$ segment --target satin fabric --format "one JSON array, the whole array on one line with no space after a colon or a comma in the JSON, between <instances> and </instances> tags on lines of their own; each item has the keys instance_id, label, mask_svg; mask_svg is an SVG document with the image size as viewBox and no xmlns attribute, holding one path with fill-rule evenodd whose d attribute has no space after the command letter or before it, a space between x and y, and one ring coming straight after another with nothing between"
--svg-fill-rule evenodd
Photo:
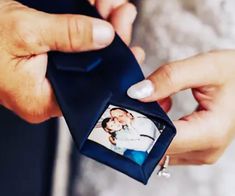
<instances>
[{"instance_id":1,"label":"satin fabric","mask_svg":"<svg viewBox=\"0 0 235 196\"><path fill-rule=\"evenodd\" d=\"M128 97L126 91L131 85L144 79L141 69L132 53L117 34L112 44L106 48L98 51L78 53L69 53L53 52L49 53L48 73L47 75L51 82L59 104L75 142L80 152L100 162L110 166L143 183L146 184L149 178L157 164L161 159L173 138L176 133L176 131L171 121L157 103L141 103ZM157 123L162 122L166 127L149 154L143 164L139 164L104 147L94 142L87 139L90 133L103 113L110 104L115 105L136 111L146 116ZM41 0L21 0L24 4L37 9L51 13L64 13L81 14L100 18L100 16L94 7L93 7L85 0L59 0L55 1Z\"/></svg>"}]
</instances>

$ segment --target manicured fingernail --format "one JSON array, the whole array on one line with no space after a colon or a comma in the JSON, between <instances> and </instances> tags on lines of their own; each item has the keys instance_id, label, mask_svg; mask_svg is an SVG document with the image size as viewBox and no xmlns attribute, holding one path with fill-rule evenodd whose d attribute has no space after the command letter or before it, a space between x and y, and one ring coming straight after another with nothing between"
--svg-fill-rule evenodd
<instances>
[{"instance_id":1,"label":"manicured fingernail","mask_svg":"<svg viewBox=\"0 0 235 196\"><path fill-rule=\"evenodd\" d=\"M110 44L112 41L114 37L114 31L111 25L107 22L106 22L99 20L94 20L93 25L93 41L95 45L99 48L104 47Z\"/></svg>"},{"instance_id":2,"label":"manicured fingernail","mask_svg":"<svg viewBox=\"0 0 235 196\"><path fill-rule=\"evenodd\" d=\"M144 80L130 87L127 92L128 96L134 99L141 99L151 96L154 91L154 87L151 81L149 80Z\"/></svg>"}]
</instances>

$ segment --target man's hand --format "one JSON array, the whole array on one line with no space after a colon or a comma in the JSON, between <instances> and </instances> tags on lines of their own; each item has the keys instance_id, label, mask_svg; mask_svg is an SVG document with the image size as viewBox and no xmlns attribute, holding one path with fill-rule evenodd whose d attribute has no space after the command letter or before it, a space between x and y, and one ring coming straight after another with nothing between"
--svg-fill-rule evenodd
<instances>
[{"instance_id":1,"label":"man's hand","mask_svg":"<svg viewBox=\"0 0 235 196\"><path fill-rule=\"evenodd\" d=\"M57 104L50 84L48 80L45 76L47 67L47 52L51 50L55 50L67 52L76 52L100 49L106 46L112 42L114 36L114 32L112 26L108 22L80 15L57 15L49 14L34 10L20 4L14 1L8 0L4 0L0 2L0 51L1 55L0 64L0 102L6 107L13 111L27 121L34 123L43 121L51 117L60 115L60 110Z\"/></svg>"},{"instance_id":2,"label":"man's hand","mask_svg":"<svg viewBox=\"0 0 235 196\"><path fill-rule=\"evenodd\" d=\"M113 27L107 22L89 17L78 15L59 15L49 14L29 8L11 0L2 0L0 3L0 49L1 56L0 61L0 103L17 114L22 118L31 123L38 123L46 120L52 117L60 116L61 112L56 101L53 91L49 82L45 76L47 67L47 52L53 50L68 52L77 52L100 49L107 46L112 42L114 35ZM120 19L125 15L120 13L121 7L126 7L120 4L110 16L110 20L116 18L117 24L113 26L120 29L123 24L115 12L120 14ZM138 55L141 61L143 58L143 50L136 48L132 50ZM130 39L130 36L123 36L124 39ZM127 26L131 29L132 23ZM124 8L130 11L130 8Z\"/></svg>"},{"instance_id":3,"label":"man's hand","mask_svg":"<svg viewBox=\"0 0 235 196\"><path fill-rule=\"evenodd\" d=\"M161 100L165 110L169 110L171 104L169 96L185 89L192 89L192 93L195 99L198 103L198 107L193 113L183 117L181 119L174 121L177 130L177 134L166 154L171 156L170 164L178 165L189 164L212 164L219 158L235 136L235 106L234 102L235 98L235 51L231 50L212 52L200 55L184 60L166 64L161 67L152 74L145 80L131 87L128 91L129 96L144 102L149 102L157 100Z\"/></svg>"}]
</instances>

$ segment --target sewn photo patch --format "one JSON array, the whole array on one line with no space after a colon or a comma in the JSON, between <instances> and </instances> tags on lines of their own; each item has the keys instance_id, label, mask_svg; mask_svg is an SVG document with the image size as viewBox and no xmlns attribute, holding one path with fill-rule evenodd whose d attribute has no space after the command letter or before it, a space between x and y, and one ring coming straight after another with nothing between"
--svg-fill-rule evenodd
<instances>
[{"instance_id":1,"label":"sewn photo patch","mask_svg":"<svg viewBox=\"0 0 235 196\"><path fill-rule=\"evenodd\" d=\"M143 164L152 148L162 132L164 128L160 123L155 123L151 120L145 116L137 112L120 107L112 105L110 105L103 114L89 136L88 139L100 144L111 150L128 158L140 165Z\"/></svg>"}]
</instances>

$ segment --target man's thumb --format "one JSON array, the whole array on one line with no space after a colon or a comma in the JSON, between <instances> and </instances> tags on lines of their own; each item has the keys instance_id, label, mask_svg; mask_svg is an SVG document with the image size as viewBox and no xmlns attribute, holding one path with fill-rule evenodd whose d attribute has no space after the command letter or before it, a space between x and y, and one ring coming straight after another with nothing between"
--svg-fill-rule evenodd
<instances>
[{"instance_id":1,"label":"man's thumb","mask_svg":"<svg viewBox=\"0 0 235 196\"><path fill-rule=\"evenodd\" d=\"M216 69L214 68L215 64L213 61L209 60L207 55L201 55L193 57L180 61L173 62L162 66L152 74L146 79L134 85L129 88L127 93L131 98L138 99L142 101L147 102L159 100L167 97L180 91L185 89L208 85L214 82L216 74L215 73Z\"/></svg>"},{"instance_id":2,"label":"man's thumb","mask_svg":"<svg viewBox=\"0 0 235 196\"><path fill-rule=\"evenodd\" d=\"M105 47L109 45L112 41L114 37L114 31L111 25L107 22L102 20L80 15L72 15L66 14L62 15L58 15L42 13L42 21L38 26L42 38L41 43L50 50L53 50L67 52L78 52L92 50L100 49Z\"/></svg>"}]
</instances>

